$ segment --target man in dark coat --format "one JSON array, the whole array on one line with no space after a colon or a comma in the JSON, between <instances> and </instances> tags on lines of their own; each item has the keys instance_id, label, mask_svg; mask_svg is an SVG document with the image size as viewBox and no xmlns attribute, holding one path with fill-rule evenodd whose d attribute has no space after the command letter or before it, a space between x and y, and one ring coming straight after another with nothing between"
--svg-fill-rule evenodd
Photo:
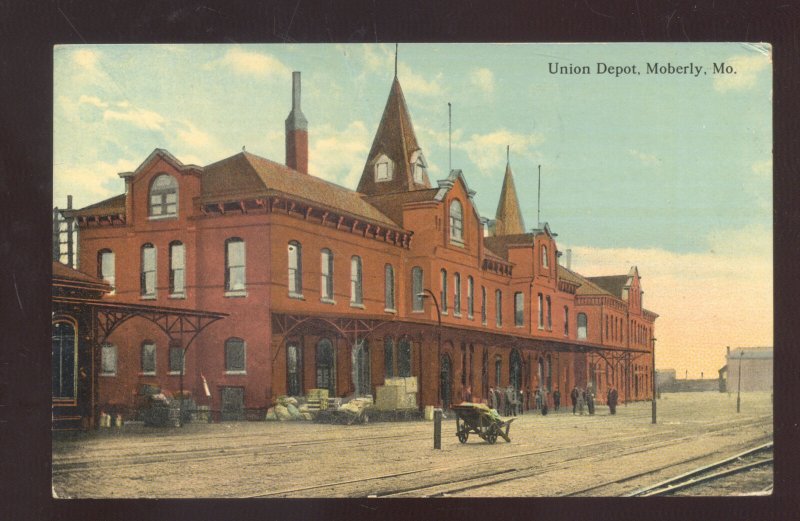
<instances>
[{"instance_id":1,"label":"man in dark coat","mask_svg":"<svg viewBox=\"0 0 800 521\"><path fill-rule=\"evenodd\" d=\"M586 391L586 402L589 414L594 416L595 410L595 400L594 402L595 396L592 387L588 387Z\"/></svg>"},{"instance_id":2,"label":"man in dark coat","mask_svg":"<svg viewBox=\"0 0 800 521\"><path fill-rule=\"evenodd\" d=\"M560 405L560 400L561 396L560 392L557 388L553 393L553 398L554 410L558 412Z\"/></svg>"},{"instance_id":3,"label":"man in dark coat","mask_svg":"<svg viewBox=\"0 0 800 521\"><path fill-rule=\"evenodd\" d=\"M616 409L618 398L618 393L614 386L609 388L607 395L607 403L610 410L610 414L614 415L616 413Z\"/></svg>"},{"instance_id":4,"label":"man in dark coat","mask_svg":"<svg viewBox=\"0 0 800 521\"><path fill-rule=\"evenodd\" d=\"M576 412L576 408L578 400L578 389L576 385L571 392L570 396L572 404L573 414L577 413Z\"/></svg>"}]
</instances>

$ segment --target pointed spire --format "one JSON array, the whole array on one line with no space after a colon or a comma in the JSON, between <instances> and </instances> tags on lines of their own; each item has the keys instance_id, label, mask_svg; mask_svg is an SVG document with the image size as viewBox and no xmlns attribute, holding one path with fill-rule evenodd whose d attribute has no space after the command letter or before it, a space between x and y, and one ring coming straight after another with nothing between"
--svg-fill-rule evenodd
<instances>
[{"instance_id":1,"label":"pointed spire","mask_svg":"<svg viewBox=\"0 0 800 521\"><path fill-rule=\"evenodd\" d=\"M525 233L524 223L515 187L512 171L510 167L509 147L507 147L507 163L500 198L497 209L495 219L495 235L508 235Z\"/></svg>"},{"instance_id":2,"label":"pointed spire","mask_svg":"<svg viewBox=\"0 0 800 521\"><path fill-rule=\"evenodd\" d=\"M383 114L374 138L357 190L362 193L371 195L429 188L431 187L427 173L423 171L420 179L415 180L412 162L421 162L426 167L425 161L421 154L421 149L417 141L406 102L398 79L396 76L393 81ZM378 163L389 163L386 168L381 167L380 180L378 180Z\"/></svg>"},{"instance_id":3,"label":"pointed spire","mask_svg":"<svg viewBox=\"0 0 800 521\"><path fill-rule=\"evenodd\" d=\"M396 43L395 55L394 68L394 77L396 80L398 73L398 51L399 45L400 44Z\"/></svg>"}]
</instances>

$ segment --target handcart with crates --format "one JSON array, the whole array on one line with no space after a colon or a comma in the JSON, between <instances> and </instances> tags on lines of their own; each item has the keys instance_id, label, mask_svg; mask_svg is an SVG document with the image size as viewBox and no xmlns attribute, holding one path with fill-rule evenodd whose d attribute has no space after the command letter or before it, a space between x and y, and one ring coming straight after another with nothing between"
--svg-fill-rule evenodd
<instances>
[{"instance_id":1,"label":"handcart with crates","mask_svg":"<svg viewBox=\"0 0 800 521\"><path fill-rule=\"evenodd\" d=\"M507 442L511 442L509 435L510 424L517 418L502 420L496 411L483 404L463 403L452 407L456 415L456 435L461 443L466 443L470 433L476 434L490 444L494 444L499 436Z\"/></svg>"}]
</instances>

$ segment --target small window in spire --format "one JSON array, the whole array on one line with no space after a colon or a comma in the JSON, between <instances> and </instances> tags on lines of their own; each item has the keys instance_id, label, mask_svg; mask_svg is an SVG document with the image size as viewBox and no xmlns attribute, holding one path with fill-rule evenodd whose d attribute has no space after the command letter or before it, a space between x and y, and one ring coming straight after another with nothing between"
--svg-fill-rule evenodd
<instances>
[{"instance_id":1,"label":"small window in spire","mask_svg":"<svg viewBox=\"0 0 800 521\"><path fill-rule=\"evenodd\" d=\"M375 161L375 182L391 181L393 174L392 162L385 154L381 154Z\"/></svg>"},{"instance_id":2,"label":"small window in spire","mask_svg":"<svg viewBox=\"0 0 800 521\"><path fill-rule=\"evenodd\" d=\"M424 184L425 175L427 164L422 153L418 150L412 155L411 160L411 165L413 173L413 179L415 183Z\"/></svg>"}]
</instances>

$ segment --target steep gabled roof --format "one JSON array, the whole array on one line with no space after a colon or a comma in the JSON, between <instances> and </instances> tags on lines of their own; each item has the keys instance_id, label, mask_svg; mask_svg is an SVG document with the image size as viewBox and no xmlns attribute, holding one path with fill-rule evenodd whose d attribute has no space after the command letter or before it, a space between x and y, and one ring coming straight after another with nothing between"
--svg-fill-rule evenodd
<instances>
[{"instance_id":1,"label":"steep gabled roof","mask_svg":"<svg viewBox=\"0 0 800 521\"><path fill-rule=\"evenodd\" d=\"M535 237L534 233L520 233L522 234L504 235L500 235L484 237L484 245L496 254L507 260L508 258L508 250L511 245L533 245Z\"/></svg>"},{"instance_id":2,"label":"steep gabled roof","mask_svg":"<svg viewBox=\"0 0 800 521\"><path fill-rule=\"evenodd\" d=\"M290 198L302 200L314 205L380 224L399 227L394 221L364 200L360 194L336 184L319 178L298 172L286 166L244 151L205 167L202 179L202 202L230 200L242 197L266 196L275 194Z\"/></svg>"},{"instance_id":3,"label":"steep gabled roof","mask_svg":"<svg viewBox=\"0 0 800 521\"><path fill-rule=\"evenodd\" d=\"M121 194L80 209L69 211L64 211L65 214L69 213L70 216L80 217L85 216L125 215L126 211L126 194Z\"/></svg>"},{"instance_id":4,"label":"steep gabled roof","mask_svg":"<svg viewBox=\"0 0 800 521\"><path fill-rule=\"evenodd\" d=\"M438 191L437 189L432 188L424 190L405 191L379 195L369 196L364 196L364 200L376 208L395 222L403 226L403 205L409 203L429 201L434 201Z\"/></svg>"},{"instance_id":5,"label":"steep gabled roof","mask_svg":"<svg viewBox=\"0 0 800 521\"><path fill-rule=\"evenodd\" d=\"M414 182L411 161L413 154L420 150L403 93L397 77L395 76L384 111L367 158L357 191L369 195L374 195L402 191L429 189L431 185L426 173L422 184ZM386 155L395 164L392 181L375 182L374 175L374 162L382 154Z\"/></svg>"},{"instance_id":6,"label":"steep gabled roof","mask_svg":"<svg viewBox=\"0 0 800 521\"><path fill-rule=\"evenodd\" d=\"M507 164L500 197L495 218L495 235L504 235L521 234L525 232L524 222L521 211L513 178L513 174L510 167L510 163Z\"/></svg>"},{"instance_id":7,"label":"steep gabled roof","mask_svg":"<svg viewBox=\"0 0 800 521\"><path fill-rule=\"evenodd\" d=\"M629 282L630 278L629 275L616 275L612 276L605 276L587 277L587 279L614 296L623 300L623 289L629 286Z\"/></svg>"},{"instance_id":8,"label":"steep gabled roof","mask_svg":"<svg viewBox=\"0 0 800 521\"><path fill-rule=\"evenodd\" d=\"M605 295L616 296L594 283L590 279L570 270L559 264L557 267L558 269L558 277L560 278L580 285L576 291L576 295Z\"/></svg>"}]
</instances>

